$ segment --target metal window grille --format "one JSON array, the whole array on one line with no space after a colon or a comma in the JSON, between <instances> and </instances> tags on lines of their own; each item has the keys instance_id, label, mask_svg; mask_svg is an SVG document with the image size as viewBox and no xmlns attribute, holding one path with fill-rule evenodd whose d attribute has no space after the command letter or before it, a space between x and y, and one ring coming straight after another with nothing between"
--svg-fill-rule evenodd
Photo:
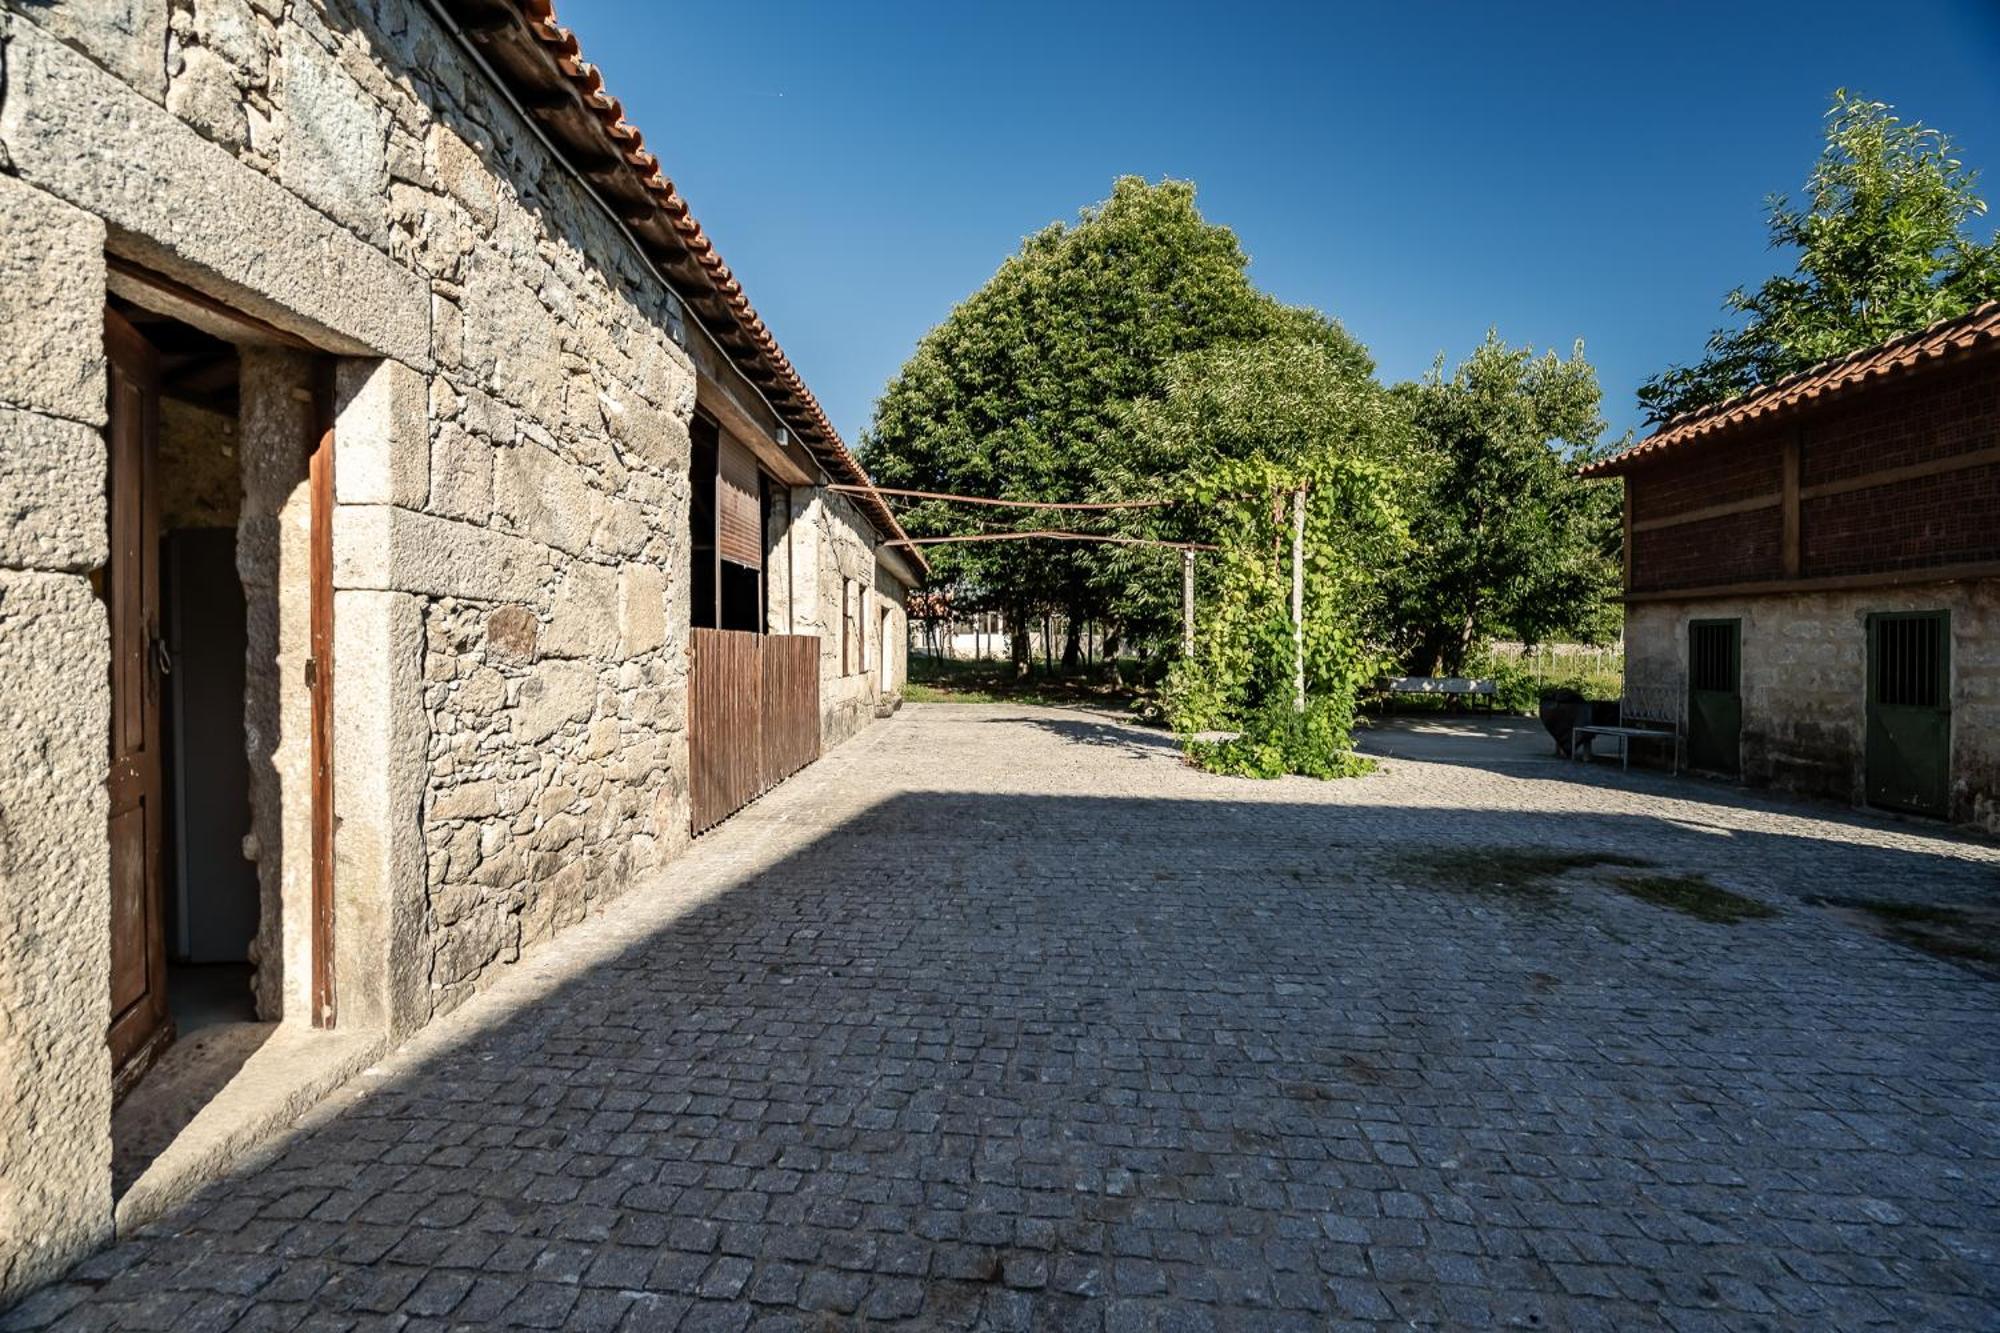
<instances>
[{"instance_id":1,"label":"metal window grille","mask_svg":"<svg viewBox=\"0 0 2000 1333\"><path fill-rule=\"evenodd\" d=\"M1883 705L1929 708L1939 707L1943 692L1943 623L1940 617L1926 616L1884 618L1876 622L1876 702Z\"/></svg>"},{"instance_id":2,"label":"metal window grille","mask_svg":"<svg viewBox=\"0 0 2000 1333\"><path fill-rule=\"evenodd\" d=\"M1691 625L1690 630L1690 687L1695 691L1726 693L1734 693L1737 687L1737 648L1736 625L1732 622Z\"/></svg>"}]
</instances>

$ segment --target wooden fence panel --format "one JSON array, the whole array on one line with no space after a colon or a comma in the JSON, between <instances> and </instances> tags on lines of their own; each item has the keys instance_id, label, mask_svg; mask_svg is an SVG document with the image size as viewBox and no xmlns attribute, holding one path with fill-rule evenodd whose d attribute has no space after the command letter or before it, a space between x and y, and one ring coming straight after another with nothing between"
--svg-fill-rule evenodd
<instances>
[{"instance_id":1,"label":"wooden fence panel","mask_svg":"<svg viewBox=\"0 0 2000 1333\"><path fill-rule=\"evenodd\" d=\"M690 790L693 832L699 833L715 825L756 796L760 789L761 745L761 670L760 635L744 632L696 628L691 631L692 656L689 690Z\"/></svg>"},{"instance_id":2,"label":"wooden fence panel","mask_svg":"<svg viewBox=\"0 0 2000 1333\"><path fill-rule=\"evenodd\" d=\"M695 627L691 632L691 664L689 684L689 740L692 831L699 835L819 756L820 732L819 693L819 640L811 636L773 636Z\"/></svg>"},{"instance_id":3,"label":"wooden fence panel","mask_svg":"<svg viewBox=\"0 0 2000 1333\"><path fill-rule=\"evenodd\" d=\"M762 740L763 786L766 790L818 758L821 728L819 689L820 642L816 636L766 636L764 647L762 692L764 710Z\"/></svg>"}]
</instances>

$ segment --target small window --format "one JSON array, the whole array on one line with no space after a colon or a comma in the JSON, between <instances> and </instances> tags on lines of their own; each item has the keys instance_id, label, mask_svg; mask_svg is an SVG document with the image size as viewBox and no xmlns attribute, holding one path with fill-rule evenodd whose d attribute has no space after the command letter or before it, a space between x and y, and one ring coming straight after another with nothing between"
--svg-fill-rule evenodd
<instances>
[{"instance_id":1,"label":"small window","mask_svg":"<svg viewBox=\"0 0 2000 1333\"><path fill-rule=\"evenodd\" d=\"M1693 691L1729 694L1736 694L1738 686L1738 621L1695 621L1689 625L1689 686Z\"/></svg>"},{"instance_id":2,"label":"small window","mask_svg":"<svg viewBox=\"0 0 2000 1333\"><path fill-rule=\"evenodd\" d=\"M1945 693L1945 619L1939 614L1883 615L1875 619L1875 702L1880 705L1934 709L1940 707Z\"/></svg>"}]
</instances>

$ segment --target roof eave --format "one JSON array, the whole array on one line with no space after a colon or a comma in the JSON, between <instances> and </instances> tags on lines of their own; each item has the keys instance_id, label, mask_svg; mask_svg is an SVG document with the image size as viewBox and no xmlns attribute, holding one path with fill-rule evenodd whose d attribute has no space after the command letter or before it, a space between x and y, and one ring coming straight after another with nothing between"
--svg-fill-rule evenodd
<instances>
[{"instance_id":1,"label":"roof eave","mask_svg":"<svg viewBox=\"0 0 2000 1333\"><path fill-rule=\"evenodd\" d=\"M867 489L863 506L878 531L891 540L906 536L895 516L745 296L743 289L644 144L643 134L624 119L622 103L604 91L601 74L583 58L573 33L556 23L550 0L432 0L574 171L613 214L725 353L829 474ZM927 572L924 557L912 550L913 562Z\"/></svg>"},{"instance_id":2,"label":"roof eave","mask_svg":"<svg viewBox=\"0 0 2000 1333\"><path fill-rule=\"evenodd\" d=\"M1592 479L1629 473L1632 469L1705 440L1768 426L1826 404L1922 374L2000 352L2000 301L1989 301L1964 314L1822 362L1719 403L1669 420L1659 431L1618 454L1578 469L1578 476Z\"/></svg>"}]
</instances>

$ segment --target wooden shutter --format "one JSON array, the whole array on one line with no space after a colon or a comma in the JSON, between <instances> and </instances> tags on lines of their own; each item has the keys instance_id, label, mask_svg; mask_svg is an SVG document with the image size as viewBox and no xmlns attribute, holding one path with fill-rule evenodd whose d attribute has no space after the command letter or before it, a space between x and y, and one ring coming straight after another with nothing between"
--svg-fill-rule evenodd
<instances>
[{"instance_id":1,"label":"wooden shutter","mask_svg":"<svg viewBox=\"0 0 2000 1333\"><path fill-rule=\"evenodd\" d=\"M720 436L717 494L719 521L719 547L721 558L751 569L761 569L763 565L762 525L759 471L754 457L746 447L725 433Z\"/></svg>"}]
</instances>

